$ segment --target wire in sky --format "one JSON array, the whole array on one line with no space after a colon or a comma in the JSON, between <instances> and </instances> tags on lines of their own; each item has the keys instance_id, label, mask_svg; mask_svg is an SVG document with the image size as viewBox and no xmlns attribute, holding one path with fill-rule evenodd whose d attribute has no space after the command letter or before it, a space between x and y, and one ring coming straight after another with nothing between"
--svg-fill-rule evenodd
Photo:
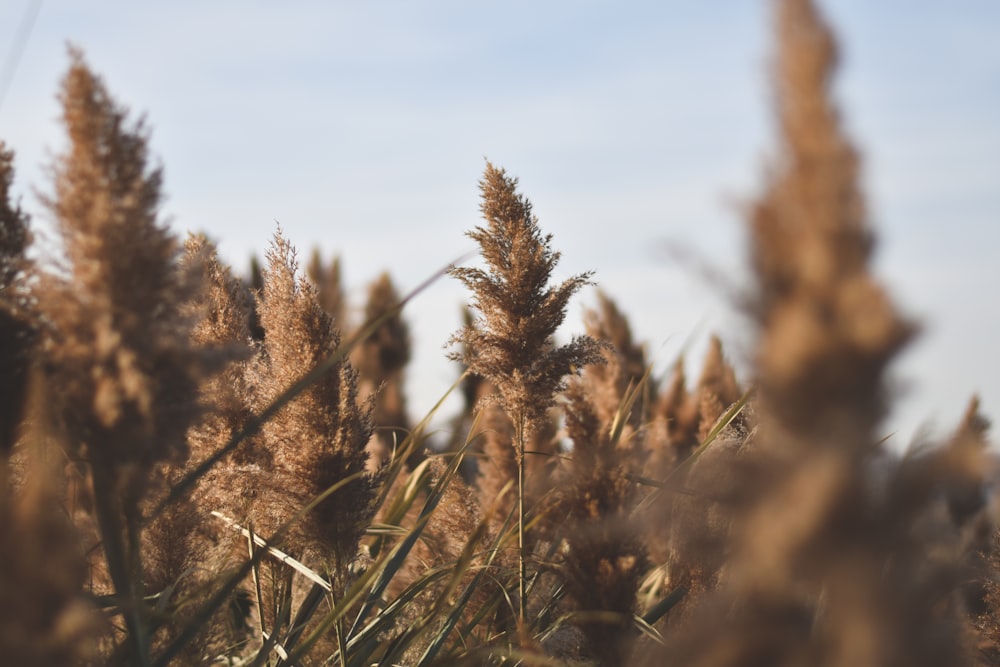
<instances>
[{"instance_id":1,"label":"wire in sky","mask_svg":"<svg viewBox=\"0 0 1000 667\"><path fill-rule=\"evenodd\" d=\"M0 71L0 109L2 109L4 100L12 82L22 55L32 32L44 0L31 0L26 6L24 15L9 49L3 67Z\"/></svg>"}]
</instances>

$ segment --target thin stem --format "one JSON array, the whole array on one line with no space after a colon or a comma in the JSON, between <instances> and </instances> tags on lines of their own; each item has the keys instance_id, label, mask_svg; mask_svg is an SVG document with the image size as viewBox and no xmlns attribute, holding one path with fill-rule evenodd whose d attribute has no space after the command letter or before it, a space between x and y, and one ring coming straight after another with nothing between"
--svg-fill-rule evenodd
<instances>
[{"instance_id":1,"label":"thin stem","mask_svg":"<svg viewBox=\"0 0 1000 667\"><path fill-rule=\"evenodd\" d=\"M343 622L343 618L341 618L336 621L335 628L341 667L346 667L348 655L347 652L347 645L345 639L345 634Z\"/></svg>"},{"instance_id":2,"label":"thin stem","mask_svg":"<svg viewBox=\"0 0 1000 667\"><path fill-rule=\"evenodd\" d=\"M518 585L518 601L519 623L522 629L525 627L526 615L526 582L527 576L525 554L524 489L525 455L524 418L523 413L518 415L516 422L516 449L518 508L518 560L519 564Z\"/></svg>"},{"instance_id":3,"label":"thin stem","mask_svg":"<svg viewBox=\"0 0 1000 667\"><path fill-rule=\"evenodd\" d=\"M91 465L96 492L94 497L97 519L109 572L125 620L128 635L126 639L134 664L144 666L150 664L144 624L142 619L141 602L136 593L133 578L134 571L129 568L130 559L122 542L124 529L121 524L119 512L111 496L116 487L111 475L102 464Z\"/></svg>"}]
</instances>

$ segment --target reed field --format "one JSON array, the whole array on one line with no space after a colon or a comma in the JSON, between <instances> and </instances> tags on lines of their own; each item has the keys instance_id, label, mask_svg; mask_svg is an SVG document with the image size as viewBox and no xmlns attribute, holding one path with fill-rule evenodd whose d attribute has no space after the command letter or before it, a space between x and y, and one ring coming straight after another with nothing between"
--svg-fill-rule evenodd
<instances>
[{"instance_id":1,"label":"reed field","mask_svg":"<svg viewBox=\"0 0 1000 667\"><path fill-rule=\"evenodd\" d=\"M148 148L148 129L119 103L80 50L72 50L59 94L68 141L41 189L63 250L56 262L36 259L31 222L11 195L17 156L0 144L0 665L228 665L261 666L480 665L889 666L1000 665L1000 572L989 426L975 397L951 436L899 453L887 446L881 426L893 403L887 371L918 332L870 269L876 233L866 215L857 150L845 132L831 91L838 57L836 39L812 0L777 0L774 5L774 114L778 135L762 190L744 209L752 281L733 308L745 312L754 345L750 371L737 375L717 337L703 359L681 359L660 377L612 296L601 292L569 341L556 341L571 302L600 272L553 280L560 255L513 172L487 161L479 182L482 220L468 232L480 255L438 272L427 266L428 281L458 281L469 294L466 315L443 352L459 363L452 389L465 408L437 435L427 427L436 414L411 415L403 385L411 354L407 315L425 285L400 287L385 273L370 285L362 325L349 327L339 264L315 253L304 261L280 227L252 267L228 267L205 235L175 236L161 216L162 172Z\"/></svg>"}]
</instances>

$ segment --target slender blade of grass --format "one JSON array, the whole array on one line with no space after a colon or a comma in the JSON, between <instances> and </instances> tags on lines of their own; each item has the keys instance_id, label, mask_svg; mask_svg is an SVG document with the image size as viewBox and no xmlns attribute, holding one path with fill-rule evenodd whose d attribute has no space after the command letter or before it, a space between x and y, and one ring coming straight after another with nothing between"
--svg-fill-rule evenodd
<instances>
[{"instance_id":1,"label":"slender blade of grass","mask_svg":"<svg viewBox=\"0 0 1000 667\"><path fill-rule=\"evenodd\" d=\"M349 633L350 637L356 632L367 615L379 600L392 579L401 567L404 561L420 536L431 514L437 506L443 496L447 485L457 472L468 446L468 442L453 458L442 477L435 486L420 513L413 529L402 542L393 549L392 556L385 569L380 573L375 585L358 615Z\"/></svg>"}]
</instances>

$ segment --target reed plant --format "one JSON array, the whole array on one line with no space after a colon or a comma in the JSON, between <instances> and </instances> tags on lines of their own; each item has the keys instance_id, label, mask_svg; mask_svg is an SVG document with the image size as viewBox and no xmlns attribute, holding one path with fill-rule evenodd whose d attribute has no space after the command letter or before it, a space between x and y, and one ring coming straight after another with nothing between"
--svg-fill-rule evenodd
<instances>
[{"instance_id":1,"label":"reed plant","mask_svg":"<svg viewBox=\"0 0 1000 667\"><path fill-rule=\"evenodd\" d=\"M463 359L470 371L489 380L496 388L495 401L511 419L513 427L512 443L517 474L519 571L518 584L518 619L523 624L526 617L525 465L526 443L545 423L548 409L555 403L557 393L563 388L565 377L584 365L600 361L600 344L588 336L578 336L566 345L556 346L552 339L557 328L562 324L570 297L588 283L589 274L576 275L553 287L547 284L561 255L551 249L551 236L542 236L530 202L517 192L517 180L488 162L480 187L482 198L481 211L487 224L467 234L478 243L487 269L457 267L450 272L472 292L472 304L481 317L455 335L452 342L463 343Z\"/></svg>"}]
</instances>

